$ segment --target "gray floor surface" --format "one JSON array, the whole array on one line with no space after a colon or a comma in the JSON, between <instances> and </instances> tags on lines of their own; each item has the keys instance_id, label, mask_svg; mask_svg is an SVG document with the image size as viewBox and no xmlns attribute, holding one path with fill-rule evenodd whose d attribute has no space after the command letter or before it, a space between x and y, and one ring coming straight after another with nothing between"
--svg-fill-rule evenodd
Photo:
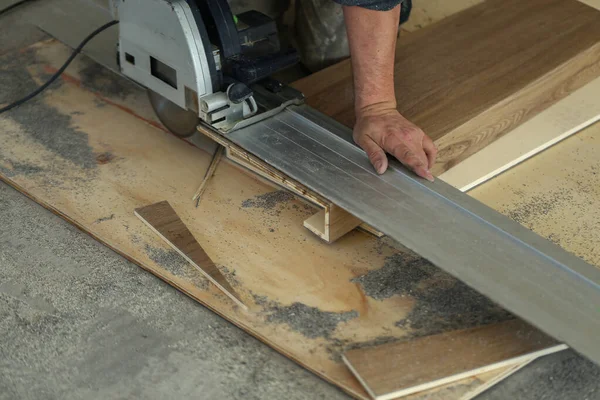
<instances>
[{"instance_id":1,"label":"gray floor surface","mask_svg":"<svg viewBox=\"0 0 600 400\"><path fill-rule=\"evenodd\" d=\"M155 399L184 398L212 399L221 398L246 399L347 399L346 395L118 255L8 186L0 182L0 399L117 399L132 398ZM571 352L564 352L537 361L481 396L482 400L518 399L563 400L600 400L600 369ZM28 22L27 11L35 2L0 18L0 55L41 39L45 36ZM15 1L0 1L0 8Z\"/></svg>"}]
</instances>

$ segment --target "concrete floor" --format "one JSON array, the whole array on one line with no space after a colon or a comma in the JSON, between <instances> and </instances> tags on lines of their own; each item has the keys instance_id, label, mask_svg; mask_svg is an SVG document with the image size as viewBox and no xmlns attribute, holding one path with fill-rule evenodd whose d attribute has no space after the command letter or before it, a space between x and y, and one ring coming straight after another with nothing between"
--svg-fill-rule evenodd
<instances>
[{"instance_id":1,"label":"concrete floor","mask_svg":"<svg viewBox=\"0 0 600 400\"><path fill-rule=\"evenodd\" d=\"M111 399L132 398L155 399L179 398L290 399L346 399L344 394L138 267L6 185L0 183L0 353L0 399Z\"/></svg>"},{"instance_id":2,"label":"concrete floor","mask_svg":"<svg viewBox=\"0 0 600 400\"><path fill-rule=\"evenodd\" d=\"M267 399L347 399L344 394L126 260L6 185L0 182L0 399L115 399L130 398L161 399L186 397L208 399L220 398ZM600 400L600 369L569 351L536 361L479 398L485 400L514 399L577 399ZM26 6L0 19L0 54L42 39L45 35L28 23ZM13 1L0 1L0 9Z\"/></svg>"}]
</instances>

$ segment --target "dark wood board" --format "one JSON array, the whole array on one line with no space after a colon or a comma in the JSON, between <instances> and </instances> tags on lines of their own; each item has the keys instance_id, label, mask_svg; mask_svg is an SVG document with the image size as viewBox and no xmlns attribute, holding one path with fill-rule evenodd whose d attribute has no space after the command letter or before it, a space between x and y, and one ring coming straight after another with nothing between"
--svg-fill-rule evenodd
<instances>
[{"instance_id":1,"label":"dark wood board","mask_svg":"<svg viewBox=\"0 0 600 400\"><path fill-rule=\"evenodd\" d=\"M513 320L497 324L434 335L406 342L391 343L348 351L344 355L344 360L372 397L378 400L389 400L436 387L467 377L521 363L534 358L563 350L567 348L533 327L519 320Z\"/></svg>"},{"instance_id":2,"label":"dark wood board","mask_svg":"<svg viewBox=\"0 0 600 400\"><path fill-rule=\"evenodd\" d=\"M201 246L172 207L167 201L162 201L157 203L149 205L137 209L133 212L140 219L153 231L166 242L186 260L200 271L209 281L215 285L235 303L247 311L247 307L243 301L218 268Z\"/></svg>"}]
</instances>

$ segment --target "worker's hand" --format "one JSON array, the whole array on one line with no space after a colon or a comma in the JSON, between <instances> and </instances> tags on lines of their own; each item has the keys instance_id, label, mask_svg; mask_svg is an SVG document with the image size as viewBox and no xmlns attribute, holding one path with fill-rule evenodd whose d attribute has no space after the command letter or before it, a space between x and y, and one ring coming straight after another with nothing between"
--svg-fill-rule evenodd
<instances>
[{"instance_id":1,"label":"worker's hand","mask_svg":"<svg viewBox=\"0 0 600 400\"><path fill-rule=\"evenodd\" d=\"M392 155L407 167L423 178L433 181L433 176L430 171L434 164L437 153L437 149L433 142L422 130L402 116L397 110L395 103L382 102L363 107L356 114L356 122L353 134L354 141L366 152L377 173L381 174L385 172L388 166L386 152Z\"/></svg>"}]
</instances>

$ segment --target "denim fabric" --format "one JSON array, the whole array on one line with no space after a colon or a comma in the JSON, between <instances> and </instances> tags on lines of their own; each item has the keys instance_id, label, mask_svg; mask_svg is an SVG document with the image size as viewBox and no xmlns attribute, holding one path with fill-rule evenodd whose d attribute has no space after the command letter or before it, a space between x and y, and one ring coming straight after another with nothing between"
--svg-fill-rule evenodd
<instances>
[{"instance_id":1,"label":"denim fabric","mask_svg":"<svg viewBox=\"0 0 600 400\"><path fill-rule=\"evenodd\" d=\"M387 11L392 9L402 3L402 0L333 0L337 3L346 6L358 6L369 9L374 10L383 11Z\"/></svg>"}]
</instances>

